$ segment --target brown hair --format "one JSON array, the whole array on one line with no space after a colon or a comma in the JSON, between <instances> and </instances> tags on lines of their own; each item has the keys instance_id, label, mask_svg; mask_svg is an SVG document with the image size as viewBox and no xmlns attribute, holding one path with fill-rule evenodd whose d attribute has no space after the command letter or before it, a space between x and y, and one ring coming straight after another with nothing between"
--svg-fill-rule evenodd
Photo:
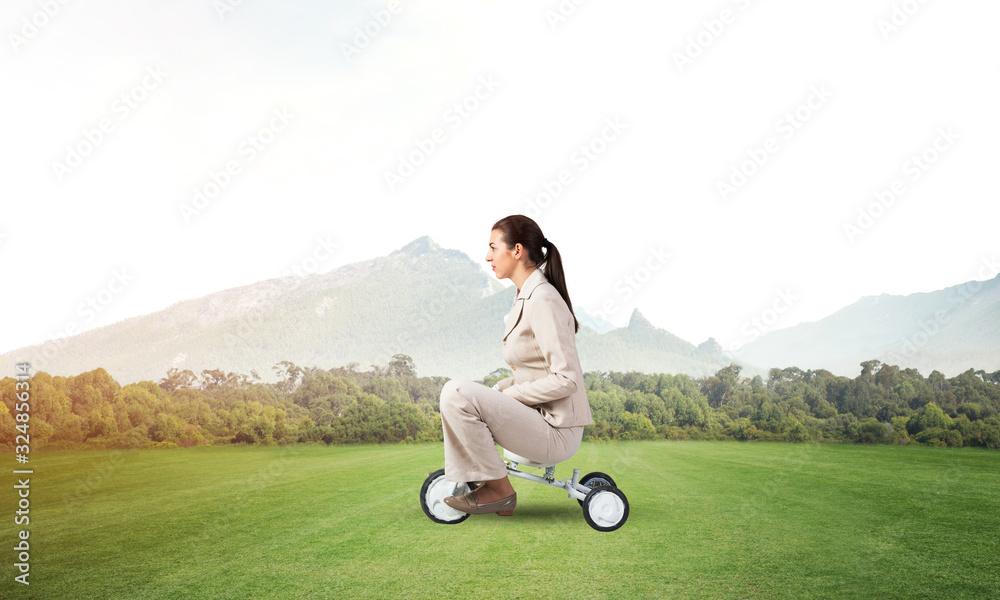
<instances>
[{"instance_id":1,"label":"brown hair","mask_svg":"<svg viewBox=\"0 0 1000 600\"><path fill-rule=\"evenodd\" d=\"M574 317L575 331L579 331L579 323L575 316L566 285L564 271L559 251L551 242L546 239L537 223L529 217L522 215L512 215L501 219L494 224L492 229L500 231L504 242L508 248L512 248L517 244L521 244L527 252L529 259L538 267L545 265L544 273L549 282L556 288Z\"/></svg>"}]
</instances>

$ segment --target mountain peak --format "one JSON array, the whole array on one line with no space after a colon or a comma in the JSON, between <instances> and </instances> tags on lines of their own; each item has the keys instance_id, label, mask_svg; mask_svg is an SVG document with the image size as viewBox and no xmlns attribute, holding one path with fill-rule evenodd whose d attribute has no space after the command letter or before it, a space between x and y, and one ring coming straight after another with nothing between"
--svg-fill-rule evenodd
<instances>
[{"instance_id":1,"label":"mountain peak","mask_svg":"<svg viewBox=\"0 0 1000 600\"><path fill-rule=\"evenodd\" d=\"M629 330L636 331L650 331L656 329L654 325L640 313L640 312L637 308L632 311L627 327Z\"/></svg>"},{"instance_id":2,"label":"mountain peak","mask_svg":"<svg viewBox=\"0 0 1000 600\"><path fill-rule=\"evenodd\" d=\"M440 246L428 236L424 236L414 240L392 253L393 255L400 254L408 255L412 257L416 257L435 252L440 251Z\"/></svg>"},{"instance_id":3,"label":"mountain peak","mask_svg":"<svg viewBox=\"0 0 1000 600\"><path fill-rule=\"evenodd\" d=\"M405 353L426 373L469 380L496 368L497 342L503 335L503 316L508 313L514 289L503 287L462 251L440 247L428 237L421 237L396 250L390 258L382 256L343 266L290 287L287 280L269 280L178 303L159 312L134 318L75 335L60 344L57 358L50 360L43 344L0 355L1 361L25 360L53 375L72 375L103 367L120 382L156 381L174 366L198 372L207 369L266 373L281 360L325 369L350 363L383 364L395 353ZM632 315L628 329L616 328L602 319L590 318L581 309L581 326L592 322L609 331L580 330L578 355L585 370L687 373L692 376L710 375L721 367L715 357L697 353L692 345L652 325L636 310Z\"/></svg>"},{"instance_id":4,"label":"mountain peak","mask_svg":"<svg viewBox=\"0 0 1000 600\"><path fill-rule=\"evenodd\" d=\"M721 355L723 351L721 344L713 337L709 337L707 340L698 346L698 350L702 351L711 355L716 356Z\"/></svg>"}]
</instances>

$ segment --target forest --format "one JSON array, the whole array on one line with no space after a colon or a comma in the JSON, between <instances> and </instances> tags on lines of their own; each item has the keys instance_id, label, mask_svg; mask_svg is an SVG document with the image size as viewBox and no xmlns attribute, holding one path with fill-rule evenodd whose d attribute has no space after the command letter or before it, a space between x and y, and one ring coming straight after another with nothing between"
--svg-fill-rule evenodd
<instances>
[{"instance_id":1,"label":"forest","mask_svg":"<svg viewBox=\"0 0 1000 600\"><path fill-rule=\"evenodd\" d=\"M327 370L283 361L273 366L277 382L264 382L255 371L248 375L218 370L191 371L171 368L159 382L143 381L122 386L102 368L68 377L36 372L29 381L28 410L24 412L23 389L13 377L0 380L0 444L13 448L18 435L30 435L30 450L78 448L167 448L227 444L268 445L306 443L344 444L440 441L442 434L437 402L446 377L419 377L411 357L397 353L388 364L363 370L355 363ZM587 372L585 380L595 423L585 429L585 441L671 439L851 443L1000 448L1000 373L971 369L949 379L936 370L925 378L918 372L873 360L861 363L861 374L851 380L825 370L771 369L767 378L741 376L741 367L731 364L704 378L634 372ZM512 373L499 368L481 379L487 387Z\"/></svg>"}]
</instances>

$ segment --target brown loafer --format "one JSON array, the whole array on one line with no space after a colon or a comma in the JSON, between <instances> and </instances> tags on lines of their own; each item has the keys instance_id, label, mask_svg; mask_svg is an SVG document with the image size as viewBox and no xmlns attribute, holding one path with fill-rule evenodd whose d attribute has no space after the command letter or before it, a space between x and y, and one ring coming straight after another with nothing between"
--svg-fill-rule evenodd
<instances>
[{"instance_id":1,"label":"brown loafer","mask_svg":"<svg viewBox=\"0 0 1000 600\"><path fill-rule=\"evenodd\" d=\"M480 515L481 514L496 513L501 516L512 516L516 503L516 492L508 497L496 501L483 504L478 503L477 489L466 494L459 496L453 496L444 498L444 502L450 507L456 510L470 514Z\"/></svg>"}]
</instances>

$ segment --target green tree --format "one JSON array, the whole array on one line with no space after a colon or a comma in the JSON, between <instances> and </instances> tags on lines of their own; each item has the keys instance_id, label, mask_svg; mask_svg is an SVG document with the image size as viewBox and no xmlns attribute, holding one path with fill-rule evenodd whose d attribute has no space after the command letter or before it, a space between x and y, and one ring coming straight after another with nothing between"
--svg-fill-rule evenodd
<instances>
[{"instance_id":1,"label":"green tree","mask_svg":"<svg viewBox=\"0 0 1000 600\"><path fill-rule=\"evenodd\" d=\"M887 428L875 418L867 418L857 422L854 426L849 428L848 436L851 441L858 443L875 444L887 442L889 436Z\"/></svg>"},{"instance_id":2,"label":"green tree","mask_svg":"<svg viewBox=\"0 0 1000 600\"><path fill-rule=\"evenodd\" d=\"M500 367L491 372L490 374L483 378L482 382L486 387L491 387L501 380L512 376L513 372L509 369L504 367Z\"/></svg>"},{"instance_id":3,"label":"green tree","mask_svg":"<svg viewBox=\"0 0 1000 600\"><path fill-rule=\"evenodd\" d=\"M112 408L109 404L103 403L101 405L90 412L86 419L86 437L90 438L95 437L109 437L119 434L119 429Z\"/></svg>"},{"instance_id":4,"label":"green tree","mask_svg":"<svg viewBox=\"0 0 1000 600\"><path fill-rule=\"evenodd\" d=\"M805 442L811 439L808 429L800 422L794 418L790 418L786 429L786 433L789 441L798 442Z\"/></svg>"},{"instance_id":5,"label":"green tree","mask_svg":"<svg viewBox=\"0 0 1000 600\"><path fill-rule=\"evenodd\" d=\"M947 429L951 424L951 418L946 415L935 403L929 402L921 412L909 420L907 427L908 431L912 434L919 433L928 429Z\"/></svg>"},{"instance_id":6,"label":"green tree","mask_svg":"<svg viewBox=\"0 0 1000 600\"><path fill-rule=\"evenodd\" d=\"M757 427L751 423L750 419L746 418L741 418L732 422L724 432L735 439L745 441L755 439L758 433Z\"/></svg>"},{"instance_id":7,"label":"green tree","mask_svg":"<svg viewBox=\"0 0 1000 600\"><path fill-rule=\"evenodd\" d=\"M16 446L15 442L16 436L20 433L16 428L17 423L4 402L0 402L0 445L11 447Z\"/></svg>"},{"instance_id":8,"label":"green tree","mask_svg":"<svg viewBox=\"0 0 1000 600\"><path fill-rule=\"evenodd\" d=\"M289 361L281 361L273 366L272 369L280 380L276 387L281 391L285 393L290 393L296 390L297 386L304 376L304 370L293 363Z\"/></svg>"},{"instance_id":9,"label":"green tree","mask_svg":"<svg viewBox=\"0 0 1000 600\"><path fill-rule=\"evenodd\" d=\"M155 415L153 423L150 427L149 434L150 439L159 442L170 441L180 436L186 425L176 416L167 414L161 412Z\"/></svg>"},{"instance_id":10,"label":"green tree","mask_svg":"<svg viewBox=\"0 0 1000 600\"><path fill-rule=\"evenodd\" d=\"M198 380L196 375L190 370L180 370L177 368L170 368L164 378L160 380L159 387L168 393L178 389L192 389L198 386Z\"/></svg>"},{"instance_id":11,"label":"green tree","mask_svg":"<svg viewBox=\"0 0 1000 600\"><path fill-rule=\"evenodd\" d=\"M405 388L398 380L390 378L376 378L369 382L364 386L363 391L368 394L372 394L387 402L392 402L409 403L410 399L409 395Z\"/></svg>"},{"instance_id":12,"label":"green tree","mask_svg":"<svg viewBox=\"0 0 1000 600\"><path fill-rule=\"evenodd\" d=\"M623 399L620 394L621 389L617 386L613 386L613 390L607 392L603 391L595 391L588 395L592 413L592 417L594 421L620 422L621 417L625 411Z\"/></svg>"},{"instance_id":13,"label":"green tree","mask_svg":"<svg viewBox=\"0 0 1000 600\"><path fill-rule=\"evenodd\" d=\"M112 404L121 386L101 367L92 371L80 374L74 377L70 377L67 384L69 395L72 401L73 412L82 417L86 418L92 410L96 409L103 403Z\"/></svg>"},{"instance_id":14,"label":"green tree","mask_svg":"<svg viewBox=\"0 0 1000 600\"><path fill-rule=\"evenodd\" d=\"M416 369L414 361L410 356L403 354L394 354L388 364L388 371L392 377L403 378L416 377Z\"/></svg>"},{"instance_id":15,"label":"green tree","mask_svg":"<svg viewBox=\"0 0 1000 600\"><path fill-rule=\"evenodd\" d=\"M645 415L633 413L626 411L621 418L621 426L620 439L625 440L648 440L656 437L656 431L649 419Z\"/></svg>"},{"instance_id":16,"label":"green tree","mask_svg":"<svg viewBox=\"0 0 1000 600\"><path fill-rule=\"evenodd\" d=\"M742 367L731 363L730 365L720 370L713 376L700 380L702 394L706 397L710 406L717 408L722 406L730 400L735 392L740 382L740 374Z\"/></svg>"}]
</instances>

